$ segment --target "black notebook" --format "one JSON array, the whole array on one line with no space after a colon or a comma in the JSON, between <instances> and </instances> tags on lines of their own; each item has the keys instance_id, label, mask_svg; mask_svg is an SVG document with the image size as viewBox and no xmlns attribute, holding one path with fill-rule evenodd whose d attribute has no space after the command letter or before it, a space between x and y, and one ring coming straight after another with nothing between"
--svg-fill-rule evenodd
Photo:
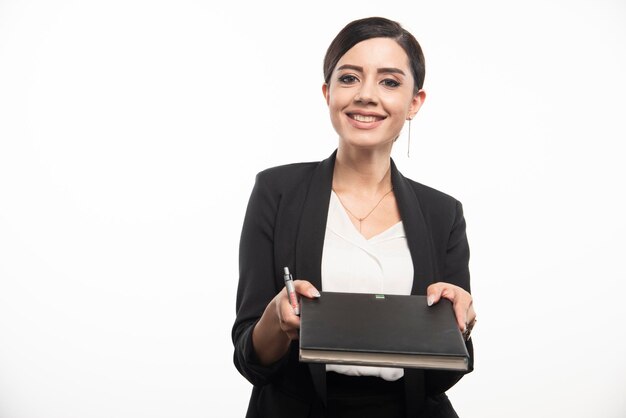
<instances>
[{"instance_id":1,"label":"black notebook","mask_svg":"<svg viewBox=\"0 0 626 418\"><path fill-rule=\"evenodd\" d=\"M309 362L431 369L467 371L469 355L456 321L451 302L443 299L431 307L427 306L426 296L404 295L386 295L322 292L319 299L301 299L300 361Z\"/></svg>"}]
</instances>

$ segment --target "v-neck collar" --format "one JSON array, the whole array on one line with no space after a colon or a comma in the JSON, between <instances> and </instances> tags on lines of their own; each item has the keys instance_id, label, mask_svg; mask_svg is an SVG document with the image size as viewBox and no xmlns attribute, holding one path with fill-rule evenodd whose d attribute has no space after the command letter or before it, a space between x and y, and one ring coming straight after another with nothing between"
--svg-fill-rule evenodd
<instances>
[{"instance_id":1,"label":"v-neck collar","mask_svg":"<svg viewBox=\"0 0 626 418\"><path fill-rule=\"evenodd\" d=\"M332 190L329 204L328 215L327 228L343 238L356 245L368 247L390 239L405 237L405 232L401 221L399 221L383 231L367 239L355 226L336 193Z\"/></svg>"},{"instance_id":2,"label":"v-neck collar","mask_svg":"<svg viewBox=\"0 0 626 418\"><path fill-rule=\"evenodd\" d=\"M323 290L321 284L321 264L324 240L328 216L328 210L332 188L333 173L336 156L336 150L329 158L320 162L312 174L300 217L295 247L295 275L308 280L318 289ZM409 181L398 170L395 164L391 159L391 180L411 255L414 268L414 279L411 293L425 295L427 286L433 282L436 274L432 260L432 252L428 231L419 200Z\"/></svg>"}]
</instances>

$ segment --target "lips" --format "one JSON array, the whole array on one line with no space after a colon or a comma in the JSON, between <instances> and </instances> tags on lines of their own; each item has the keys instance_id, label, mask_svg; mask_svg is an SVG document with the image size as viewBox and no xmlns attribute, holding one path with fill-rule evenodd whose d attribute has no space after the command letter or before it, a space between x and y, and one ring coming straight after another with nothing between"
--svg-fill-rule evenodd
<instances>
[{"instance_id":1,"label":"lips","mask_svg":"<svg viewBox=\"0 0 626 418\"><path fill-rule=\"evenodd\" d=\"M354 128L361 130L371 130L377 128L383 124L386 117L382 115L374 113L352 112L346 112L345 114L347 118L348 123Z\"/></svg>"},{"instance_id":2,"label":"lips","mask_svg":"<svg viewBox=\"0 0 626 418\"><path fill-rule=\"evenodd\" d=\"M347 115L358 122L363 122L368 123L377 122L384 119L382 116L364 115L360 115L356 113L350 113Z\"/></svg>"},{"instance_id":3,"label":"lips","mask_svg":"<svg viewBox=\"0 0 626 418\"><path fill-rule=\"evenodd\" d=\"M347 113L347 116L353 120L358 122L365 123L372 123L380 121L381 121L386 118L380 115L372 114L351 113Z\"/></svg>"}]
</instances>

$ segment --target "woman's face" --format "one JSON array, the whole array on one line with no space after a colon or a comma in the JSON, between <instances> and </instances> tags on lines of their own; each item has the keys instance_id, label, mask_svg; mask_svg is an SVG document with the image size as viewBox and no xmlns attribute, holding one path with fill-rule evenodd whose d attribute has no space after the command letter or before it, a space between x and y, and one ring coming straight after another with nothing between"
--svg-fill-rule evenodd
<instances>
[{"instance_id":1,"label":"woman's face","mask_svg":"<svg viewBox=\"0 0 626 418\"><path fill-rule=\"evenodd\" d=\"M324 84L323 91L329 108L331 121L343 144L358 147L372 148L379 147L390 147L398 136L406 119L414 117L426 96L422 91L414 95L414 82L407 55L397 42L389 38L373 38L358 43L342 56L335 67L329 84Z\"/></svg>"}]
</instances>

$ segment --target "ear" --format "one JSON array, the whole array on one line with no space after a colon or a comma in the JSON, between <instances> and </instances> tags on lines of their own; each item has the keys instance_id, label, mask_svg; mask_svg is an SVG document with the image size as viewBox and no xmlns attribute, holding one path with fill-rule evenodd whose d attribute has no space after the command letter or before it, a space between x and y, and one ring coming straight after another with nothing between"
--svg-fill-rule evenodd
<instances>
[{"instance_id":1,"label":"ear","mask_svg":"<svg viewBox=\"0 0 626 418\"><path fill-rule=\"evenodd\" d=\"M409 112L407 116L408 120L413 118L417 113L421 107L426 97L426 92L423 90L419 90L413 97L409 108Z\"/></svg>"},{"instance_id":2,"label":"ear","mask_svg":"<svg viewBox=\"0 0 626 418\"><path fill-rule=\"evenodd\" d=\"M324 83L322 86L322 91L326 101L327 105L329 104L330 96L329 87L327 83Z\"/></svg>"}]
</instances>

